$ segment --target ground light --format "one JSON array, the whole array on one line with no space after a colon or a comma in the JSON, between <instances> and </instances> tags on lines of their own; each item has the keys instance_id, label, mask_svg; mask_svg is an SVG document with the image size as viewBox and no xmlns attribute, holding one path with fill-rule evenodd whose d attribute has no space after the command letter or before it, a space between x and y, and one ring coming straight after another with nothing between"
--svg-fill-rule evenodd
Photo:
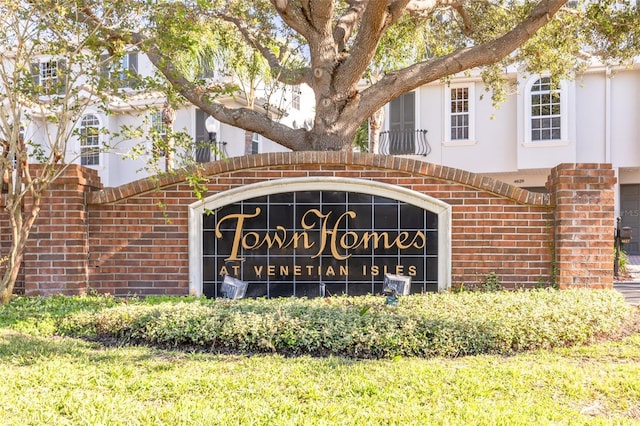
<instances>
[{"instance_id":1,"label":"ground light","mask_svg":"<svg viewBox=\"0 0 640 426\"><path fill-rule=\"evenodd\" d=\"M386 297L386 305L393 306L398 306L398 296L403 295L407 295L410 293L411 277L402 275L392 274L385 274L383 289L383 293Z\"/></svg>"}]
</instances>

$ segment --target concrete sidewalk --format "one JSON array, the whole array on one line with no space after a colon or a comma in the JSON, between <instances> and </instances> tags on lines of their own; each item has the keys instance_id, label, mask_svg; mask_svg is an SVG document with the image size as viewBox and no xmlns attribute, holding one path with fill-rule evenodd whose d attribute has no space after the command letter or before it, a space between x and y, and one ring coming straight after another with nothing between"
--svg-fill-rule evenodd
<instances>
[{"instance_id":1,"label":"concrete sidewalk","mask_svg":"<svg viewBox=\"0 0 640 426\"><path fill-rule=\"evenodd\" d=\"M626 279L619 281L614 281L614 289L621 292L625 297L628 303L635 305L640 304L640 255L629 255L627 267L628 276Z\"/></svg>"}]
</instances>

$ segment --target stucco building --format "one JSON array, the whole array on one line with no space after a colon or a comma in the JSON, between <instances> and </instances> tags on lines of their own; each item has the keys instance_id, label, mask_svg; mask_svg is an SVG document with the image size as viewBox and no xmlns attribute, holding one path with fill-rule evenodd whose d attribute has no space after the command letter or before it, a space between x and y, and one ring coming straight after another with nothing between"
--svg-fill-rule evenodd
<instances>
[{"instance_id":1,"label":"stucco building","mask_svg":"<svg viewBox=\"0 0 640 426\"><path fill-rule=\"evenodd\" d=\"M391 153L406 153L406 147L398 135L414 134L416 158L421 157L426 161L488 175L508 183L536 191L543 191L550 169L560 163L611 163L618 180L616 191L616 216L622 217L622 225L632 227L635 238L626 247L630 253L640 253L640 64L626 67L593 66L573 81L561 81L558 87L552 85L549 76L529 75L513 72L506 75L513 88L504 102L495 107L480 76L456 76L448 83L435 83L426 85L395 100L387 106L385 127L378 150ZM425 149L421 140L425 135L429 146Z\"/></svg>"}]
</instances>

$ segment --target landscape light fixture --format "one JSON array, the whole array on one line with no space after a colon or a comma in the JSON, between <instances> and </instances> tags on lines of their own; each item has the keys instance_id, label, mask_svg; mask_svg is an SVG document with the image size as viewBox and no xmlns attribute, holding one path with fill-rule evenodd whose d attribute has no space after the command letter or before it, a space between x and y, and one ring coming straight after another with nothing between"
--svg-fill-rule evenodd
<instances>
[{"instance_id":1,"label":"landscape light fixture","mask_svg":"<svg viewBox=\"0 0 640 426\"><path fill-rule=\"evenodd\" d=\"M223 280L221 287L220 292L224 298L229 299L240 299L244 298L247 290L248 282L243 281L239 279L226 275Z\"/></svg>"},{"instance_id":2,"label":"landscape light fixture","mask_svg":"<svg viewBox=\"0 0 640 426\"><path fill-rule=\"evenodd\" d=\"M383 291L386 297L386 304L390 306L397 306L398 302L398 295L407 295L410 293L411 277L407 276L387 273L384 278Z\"/></svg>"}]
</instances>

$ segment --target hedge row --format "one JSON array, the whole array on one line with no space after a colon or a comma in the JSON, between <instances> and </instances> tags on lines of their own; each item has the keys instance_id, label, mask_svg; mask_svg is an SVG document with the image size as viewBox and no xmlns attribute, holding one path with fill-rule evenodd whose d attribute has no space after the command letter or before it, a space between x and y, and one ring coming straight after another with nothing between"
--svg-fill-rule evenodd
<instances>
[{"instance_id":1,"label":"hedge row","mask_svg":"<svg viewBox=\"0 0 640 426\"><path fill-rule=\"evenodd\" d=\"M521 351L587 343L600 334L615 331L629 313L629 308L620 294L614 291L577 290L573 291L536 290L532 291L485 293L472 292L416 295L401 298L397 307L387 306L383 297L340 297L309 299L207 300L151 305L122 305L96 312L81 312L62 320L58 330L63 334L94 339L115 339L121 343L139 343L171 347L181 347L216 352L236 352L249 353L274 352L289 355L335 355L364 358L386 358L399 356L446 357L480 354L511 354Z\"/></svg>"}]
</instances>

